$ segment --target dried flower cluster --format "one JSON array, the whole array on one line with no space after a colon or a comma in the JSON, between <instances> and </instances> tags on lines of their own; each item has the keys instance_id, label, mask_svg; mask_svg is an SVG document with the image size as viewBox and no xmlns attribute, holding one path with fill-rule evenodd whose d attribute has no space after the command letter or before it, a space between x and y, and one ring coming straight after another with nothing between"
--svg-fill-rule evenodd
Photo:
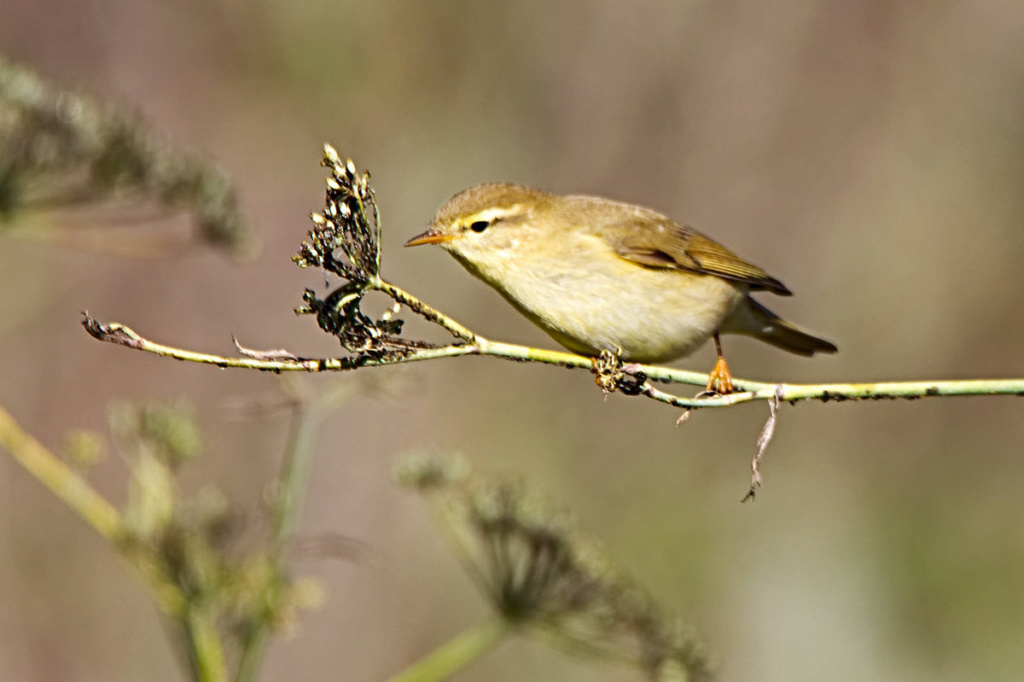
<instances>
[{"instance_id":1,"label":"dried flower cluster","mask_svg":"<svg viewBox=\"0 0 1024 682\"><path fill-rule=\"evenodd\" d=\"M376 320L362 313L361 306L365 293L378 281L381 257L380 246L380 220L368 172L358 174L352 160L342 161L332 146L325 145L322 165L330 169L332 175L326 180L325 213L310 215L314 225L293 261L301 267L316 266L347 281L321 300L311 288L304 292L305 305L296 311L301 314L315 314L320 328L338 337L344 349L370 357L379 358L389 353L400 352L416 345L398 338L404 322L393 317L398 309L397 304Z\"/></svg>"},{"instance_id":2,"label":"dried flower cluster","mask_svg":"<svg viewBox=\"0 0 1024 682\"><path fill-rule=\"evenodd\" d=\"M511 624L536 633L571 651L623 660L637 665L653 679L703 680L709 678L708 665L696 637L676 621L665 617L646 593L614 572L594 545L579 538L563 514L556 513L519 484L471 477L457 462L415 461L405 464L399 473L400 480L429 495L439 521L472 577L505 620Z\"/></svg>"},{"instance_id":3,"label":"dried flower cluster","mask_svg":"<svg viewBox=\"0 0 1024 682\"><path fill-rule=\"evenodd\" d=\"M121 204L154 206L170 211L186 210L194 216L200 238L235 255L247 255L254 243L248 227L238 210L234 189L222 173L200 160L181 155L153 135L138 118L86 96L51 85L31 71L0 55L0 223L9 221L28 211Z\"/></svg>"},{"instance_id":4,"label":"dried flower cluster","mask_svg":"<svg viewBox=\"0 0 1024 682\"><path fill-rule=\"evenodd\" d=\"M311 214L315 228L309 234L311 242L303 242L300 253L292 259L301 267L315 265L356 284L366 285L380 273L380 222L374 194L369 185L370 175L367 171L359 175L352 159L342 162L333 146L324 145L322 165L330 169L331 175L326 182L325 210L323 215ZM339 249L347 260L338 259L336 254Z\"/></svg>"}]
</instances>

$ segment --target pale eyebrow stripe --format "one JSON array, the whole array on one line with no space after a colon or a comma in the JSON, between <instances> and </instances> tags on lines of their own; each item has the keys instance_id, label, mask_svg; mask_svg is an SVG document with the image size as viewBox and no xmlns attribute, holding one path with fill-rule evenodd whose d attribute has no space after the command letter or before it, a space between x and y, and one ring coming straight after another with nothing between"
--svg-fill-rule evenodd
<instances>
[{"instance_id":1,"label":"pale eyebrow stripe","mask_svg":"<svg viewBox=\"0 0 1024 682\"><path fill-rule=\"evenodd\" d=\"M499 219L515 215L520 213L522 207L519 203L510 207L494 207L485 209L465 219L467 224L479 221L485 221L489 223Z\"/></svg>"}]
</instances>

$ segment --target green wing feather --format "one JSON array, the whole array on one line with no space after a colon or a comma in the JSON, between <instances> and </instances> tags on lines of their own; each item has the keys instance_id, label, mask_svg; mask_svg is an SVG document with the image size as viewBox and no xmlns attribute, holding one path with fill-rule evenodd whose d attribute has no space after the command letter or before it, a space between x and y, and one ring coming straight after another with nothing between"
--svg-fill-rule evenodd
<instances>
[{"instance_id":1,"label":"green wing feather","mask_svg":"<svg viewBox=\"0 0 1024 682\"><path fill-rule=\"evenodd\" d=\"M783 283L760 268L745 261L729 250L704 235L662 217L662 221L639 230L617 231L609 240L615 251L620 257L645 266L685 270L719 277L745 283L753 290L768 290L781 295L792 295ZM606 232L604 236L608 238L611 234Z\"/></svg>"},{"instance_id":2,"label":"green wing feather","mask_svg":"<svg viewBox=\"0 0 1024 682\"><path fill-rule=\"evenodd\" d=\"M760 268L745 261L728 249L706 236L655 211L631 204L582 195L570 195L554 208L561 224L574 226L570 229L584 229L602 239L623 259L652 268L676 269L714 276L747 284L751 290L766 290L787 296L792 294L783 283Z\"/></svg>"}]
</instances>

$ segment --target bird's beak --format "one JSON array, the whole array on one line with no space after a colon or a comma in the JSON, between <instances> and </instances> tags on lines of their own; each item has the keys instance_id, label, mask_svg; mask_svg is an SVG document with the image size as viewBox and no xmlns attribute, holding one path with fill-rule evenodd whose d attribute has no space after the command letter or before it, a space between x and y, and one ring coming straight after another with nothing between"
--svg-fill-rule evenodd
<instances>
[{"instance_id":1,"label":"bird's beak","mask_svg":"<svg viewBox=\"0 0 1024 682\"><path fill-rule=\"evenodd\" d=\"M443 233L435 228L431 228L407 241L404 246L408 247L429 244L438 244L450 241L454 239L455 235Z\"/></svg>"}]
</instances>

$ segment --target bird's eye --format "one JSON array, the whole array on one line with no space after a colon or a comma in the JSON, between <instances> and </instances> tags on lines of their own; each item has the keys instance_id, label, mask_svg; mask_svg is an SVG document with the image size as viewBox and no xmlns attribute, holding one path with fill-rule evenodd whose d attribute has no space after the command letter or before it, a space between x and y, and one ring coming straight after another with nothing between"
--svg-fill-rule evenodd
<instances>
[{"instance_id":1,"label":"bird's eye","mask_svg":"<svg viewBox=\"0 0 1024 682\"><path fill-rule=\"evenodd\" d=\"M490 224L489 222L481 220L472 222L469 227L473 232L480 233L484 232L488 228Z\"/></svg>"}]
</instances>

